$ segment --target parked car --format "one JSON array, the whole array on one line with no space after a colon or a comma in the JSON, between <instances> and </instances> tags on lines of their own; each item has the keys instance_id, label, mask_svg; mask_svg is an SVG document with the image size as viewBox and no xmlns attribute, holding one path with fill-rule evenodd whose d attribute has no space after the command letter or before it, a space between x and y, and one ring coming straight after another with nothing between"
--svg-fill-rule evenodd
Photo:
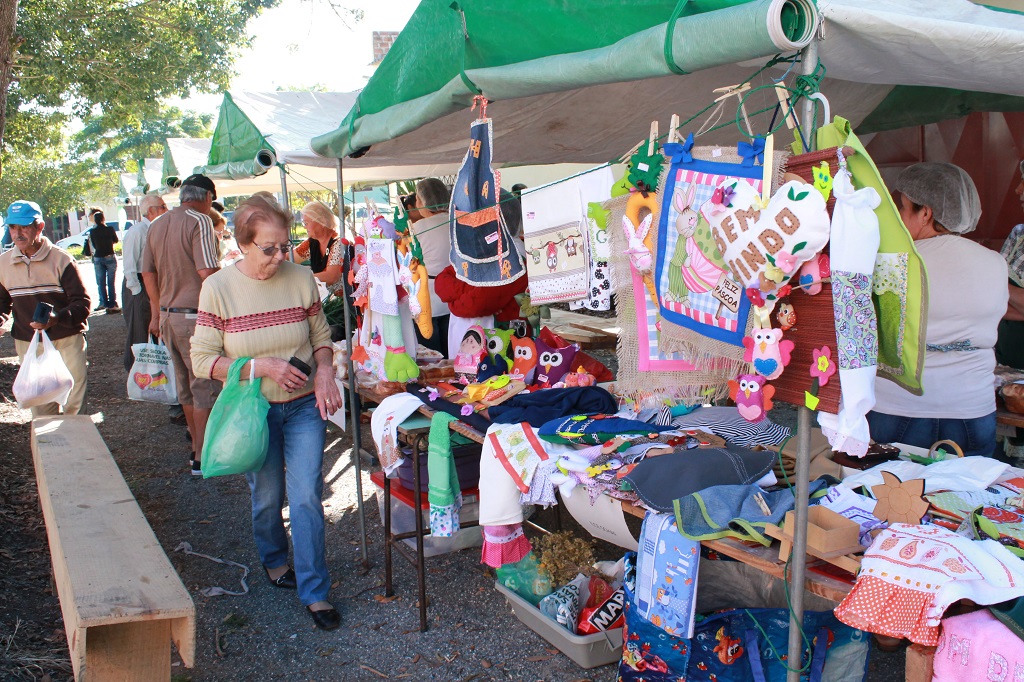
<instances>
[{"instance_id":1,"label":"parked car","mask_svg":"<svg viewBox=\"0 0 1024 682\"><path fill-rule=\"evenodd\" d=\"M66 250L73 247L79 249L83 249L91 228L78 234L67 237L56 242L55 245L60 248ZM108 222L107 225L114 228L117 233L119 241L123 240L124 232L120 228L119 222ZM126 229L131 227L133 221L126 221Z\"/></svg>"}]
</instances>

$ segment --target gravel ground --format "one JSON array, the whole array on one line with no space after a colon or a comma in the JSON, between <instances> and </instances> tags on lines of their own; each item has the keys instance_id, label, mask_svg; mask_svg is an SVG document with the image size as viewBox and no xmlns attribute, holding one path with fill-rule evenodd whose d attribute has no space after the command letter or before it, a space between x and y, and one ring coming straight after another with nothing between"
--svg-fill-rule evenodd
<instances>
[{"instance_id":1,"label":"gravel ground","mask_svg":"<svg viewBox=\"0 0 1024 682\"><path fill-rule=\"evenodd\" d=\"M194 599L198 615L196 667L186 670L174 654L173 680L435 680L614 681L615 665L585 671L517 621L493 585L494 575L479 562L479 549L468 549L427 560L430 631L419 634L414 573L402 560L395 560L395 600L383 598L382 532L370 477L364 473L370 567L360 561L355 478L350 463L350 440L331 426L324 466L328 564L333 580L332 599L343 614L343 626L335 632L318 632L293 593L271 587L263 576L251 537L248 490L241 476L193 481L187 471L187 446L184 427L169 424L164 406L127 401L122 356L124 325L120 315L95 315L90 320L88 409L157 536ZM0 340L0 490L0 679L69 680L71 676L59 605L51 584L48 547L37 498L29 446L29 413L14 406L10 387L17 369L13 343L7 333ZM237 590L240 570L173 551L183 541L197 551L245 564L252 570L248 595L204 598L198 590L214 585ZM868 680L902 679L902 655L874 654ZM600 543L598 558L618 558L622 550Z\"/></svg>"}]
</instances>

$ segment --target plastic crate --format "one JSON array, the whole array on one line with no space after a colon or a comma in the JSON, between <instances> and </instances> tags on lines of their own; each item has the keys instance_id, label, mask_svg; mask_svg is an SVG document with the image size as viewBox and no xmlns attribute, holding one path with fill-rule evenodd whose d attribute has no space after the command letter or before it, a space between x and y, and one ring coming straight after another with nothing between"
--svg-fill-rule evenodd
<instances>
[{"instance_id":1,"label":"plastic crate","mask_svg":"<svg viewBox=\"0 0 1024 682\"><path fill-rule=\"evenodd\" d=\"M434 537L427 534L424 538L424 557L430 557L474 547L482 546L482 529L478 526L472 526L461 530L451 537ZM399 534L415 530L415 515L412 498L413 493L399 485L397 479L392 479L391 512L392 533ZM460 522L465 523L477 522L479 514L478 494L476 488L471 491L463 491L463 506L460 513ZM383 476L382 472L374 472L370 477L374 485L382 525L384 520L384 505ZM424 527L429 526L429 507L426 494L422 496L423 505L421 516ZM416 546L415 537L401 540L414 551Z\"/></svg>"},{"instance_id":2,"label":"plastic crate","mask_svg":"<svg viewBox=\"0 0 1024 682\"><path fill-rule=\"evenodd\" d=\"M524 624L558 649L582 668L592 668L613 663L621 659L623 640L623 629L619 628L589 635L574 635L517 594L497 582L494 587L505 597L517 618Z\"/></svg>"}]
</instances>

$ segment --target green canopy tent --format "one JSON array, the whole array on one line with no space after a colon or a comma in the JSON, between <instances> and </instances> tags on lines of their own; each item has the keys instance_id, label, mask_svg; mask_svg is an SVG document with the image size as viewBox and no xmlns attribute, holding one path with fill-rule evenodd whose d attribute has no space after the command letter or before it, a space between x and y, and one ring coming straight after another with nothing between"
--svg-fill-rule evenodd
<instances>
[{"instance_id":1,"label":"green canopy tent","mask_svg":"<svg viewBox=\"0 0 1024 682\"><path fill-rule=\"evenodd\" d=\"M1024 112L1024 16L959 0L830 0L820 8L821 30L814 43L819 9L809 0L637 0L628 4L612 0L538 0L528 3L495 3L482 0L423 0L340 126L310 142L315 152L344 159L345 171L401 164L458 162L462 158L475 95L490 99L488 113L494 120L495 163L603 162L617 158L637 142L653 118L664 122L674 113L687 120L700 114L714 98L713 90L752 79L752 86L768 85L783 75L790 86L820 60L828 76L818 84L834 111L850 121L860 134L961 118L973 112ZM795 557L804 557L810 411L800 409ZM793 52L809 45L799 72L785 73L786 64L754 74L774 54ZM733 127L710 132L700 143L734 143L740 133ZM772 108L775 91L762 88L749 99L749 109ZM797 627L790 632L790 660L799 661L803 650ZM794 622L801 622L803 590L793 593ZM791 582L803 585L804 561L795 561ZM747 132L766 133L770 112ZM681 132L715 126L699 117ZM804 129L814 126L808 110L801 118Z\"/></svg>"},{"instance_id":2,"label":"green canopy tent","mask_svg":"<svg viewBox=\"0 0 1024 682\"><path fill-rule=\"evenodd\" d=\"M713 89L744 81L774 53L792 51L806 43L815 8L798 0L695 0L680 4L682 15L673 21L674 0L538 2L494 4L480 0L423 0L339 127L312 140L311 148L324 156L346 157L346 173L377 165L459 162L473 97L481 93L492 101L488 111L495 120L495 161L507 163L604 162L629 149L654 117L664 121L674 112L686 120L714 99ZM1024 15L993 10L964 0L830 0L820 8L823 23L820 59L828 74L821 87L833 111L842 115L861 133L958 118L972 111L1024 111ZM735 142L736 128L707 135L708 142ZM755 87L783 75L784 64L755 78ZM771 103L774 93L762 90L751 99L751 109Z\"/></svg>"}]
</instances>

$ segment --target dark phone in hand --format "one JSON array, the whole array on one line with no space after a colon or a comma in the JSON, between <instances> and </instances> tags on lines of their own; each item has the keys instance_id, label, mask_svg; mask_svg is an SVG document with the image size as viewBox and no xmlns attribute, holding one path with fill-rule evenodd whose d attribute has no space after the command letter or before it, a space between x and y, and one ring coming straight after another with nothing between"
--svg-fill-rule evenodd
<instances>
[{"instance_id":1,"label":"dark phone in hand","mask_svg":"<svg viewBox=\"0 0 1024 682\"><path fill-rule=\"evenodd\" d=\"M39 302L34 312L32 321L39 324L46 324L49 322L54 309L53 305L43 302Z\"/></svg>"},{"instance_id":2,"label":"dark phone in hand","mask_svg":"<svg viewBox=\"0 0 1024 682\"><path fill-rule=\"evenodd\" d=\"M294 356L289 359L289 364L296 368L308 377L312 375L312 369L309 365Z\"/></svg>"}]
</instances>

